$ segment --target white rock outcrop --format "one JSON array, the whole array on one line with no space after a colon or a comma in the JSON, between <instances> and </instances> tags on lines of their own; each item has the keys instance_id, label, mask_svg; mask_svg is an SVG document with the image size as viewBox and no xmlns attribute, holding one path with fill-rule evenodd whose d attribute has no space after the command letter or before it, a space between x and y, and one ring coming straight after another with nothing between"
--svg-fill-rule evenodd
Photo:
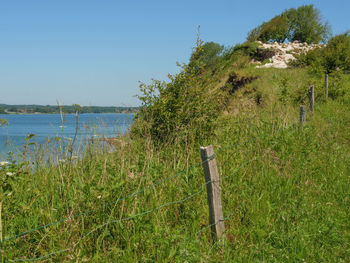
<instances>
[{"instance_id":1,"label":"white rock outcrop","mask_svg":"<svg viewBox=\"0 0 350 263\"><path fill-rule=\"evenodd\" d=\"M295 60L295 54L306 53L312 49L324 47L325 45L318 44L314 44L300 43L297 40L292 43L276 43L278 42L270 43L263 43L258 40L259 48L271 50L275 52L275 54L270 60L271 62L266 64L257 66L257 68L287 68L290 61Z\"/></svg>"}]
</instances>

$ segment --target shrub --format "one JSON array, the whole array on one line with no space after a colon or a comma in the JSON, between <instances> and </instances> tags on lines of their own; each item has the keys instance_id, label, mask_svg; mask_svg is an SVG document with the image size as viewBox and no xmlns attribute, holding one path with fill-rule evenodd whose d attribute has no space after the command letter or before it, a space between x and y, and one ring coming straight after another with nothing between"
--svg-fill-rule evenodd
<instances>
[{"instance_id":1,"label":"shrub","mask_svg":"<svg viewBox=\"0 0 350 263\"><path fill-rule=\"evenodd\" d=\"M8 121L6 119L2 119L1 117L0 122L0 127L3 126L8 125Z\"/></svg>"},{"instance_id":2,"label":"shrub","mask_svg":"<svg viewBox=\"0 0 350 263\"><path fill-rule=\"evenodd\" d=\"M329 73L336 70L343 70L349 72L350 70L350 32L346 32L346 33L338 35L329 40L328 44L324 51L322 55L322 65L327 72Z\"/></svg>"},{"instance_id":3,"label":"shrub","mask_svg":"<svg viewBox=\"0 0 350 263\"><path fill-rule=\"evenodd\" d=\"M349 76L345 74L344 74L340 71L334 71L330 73L329 78L330 76L329 82L330 80L329 92L328 94L330 98L335 99L339 99L344 101L349 102L350 91L350 87L348 86L349 82Z\"/></svg>"},{"instance_id":4,"label":"shrub","mask_svg":"<svg viewBox=\"0 0 350 263\"><path fill-rule=\"evenodd\" d=\"M313 72L319 74L323 74L324 72L331 73L335 71L342 71L346 73L350 72L350 33L346 31L346 33L338 35L330 39L326 47L314 49L305 54L301 54L296 56L296 60L291 62L291 66L300 67L311 66Z\"/></svg>"},{"instance_id":5,"label":"shrub","mask_svg":"<svg viewBox=\"0 0 350 263\"><path fill-rule=\"evenodd\" d=\"M259 49L259 44L256 42L247 42L249 43L240 44L236 45L233 49L232 54L238 55L241 56L243 55L251 57L253 57L255 53L256 54L258 47Z\"/></svg>"},{"instance_id":6,"label":"shrub","mask_svg":"<svg viewBox=\"0 0 350 263\"><path fill-rule=\"evenodd\" d=\"M175 139L180 141L182 135L185 141L201 139L211 135L215 127L215 122L221 109L221 99L220 92L216 92L209 93L205 86L205 67L203 60L213 56L218 52L205 52L211 49L202 50L202 45L195 50L189 65L182 65L182 71L176 75L169 75L170 81L167 83L155 80L149 85L141 83L140 88L142 95L138 96L142 103L142 106L137 115L131 131L132 135L149 136L154 142L167 143L172 143Z\"/></svg>"},{"instance_id":7,"label":"shrub","mask_svg":"<svg viewBox=\"0 0 350 263\"><path fill-rule=\"evenodd\" d=\"M295 58L295 60L291 60L288 65L291 67L306 67L310 66L310 70L314 75L318 75L320 78L324 73L325 71L322 65L322 58L324 51L325 47L320 47L309 51L305 53L294 54Z\"/></svg>"}]
</instances>

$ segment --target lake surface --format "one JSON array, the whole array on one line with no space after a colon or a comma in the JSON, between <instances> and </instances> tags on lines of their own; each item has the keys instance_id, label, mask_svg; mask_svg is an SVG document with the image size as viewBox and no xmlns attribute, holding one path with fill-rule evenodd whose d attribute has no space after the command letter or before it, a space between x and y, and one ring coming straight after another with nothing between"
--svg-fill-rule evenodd
<instances>
[{"instance_id":1,"label":"lake surface","mask_svg":"<svg viewBox=\"0 0 350 263\"><path fill-rule=\"evenodd\" d=\"M0 127L0 159L6 159L9 151L16 153L20 153L23 149L23 146L26 142L25 138L30 134L36 134L30 140L38 145L47 143L48 139L58 137L64 140L68 141L74 138L76 131L78 136L78 142L85 138L98 137L114 137L127 132L133 120L134 114L123 114L111 113L109 114L82 114L77 116L74 114L67 114L63 116L59 114L37 114L15 115L0 115L0 119L2 118L7 120L9 124L6 126ZM77 123L77 117L78 119L78 126Z\"/></svg>"}]
</instances>

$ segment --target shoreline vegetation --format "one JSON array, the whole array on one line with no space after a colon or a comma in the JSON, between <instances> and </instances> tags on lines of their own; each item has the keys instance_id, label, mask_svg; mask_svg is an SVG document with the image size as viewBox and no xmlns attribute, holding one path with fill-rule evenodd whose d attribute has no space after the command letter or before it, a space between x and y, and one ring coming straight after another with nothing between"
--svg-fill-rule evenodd
<instances>
[{"instance_id":1,"label":"shoreline vegetation","mask_svg":"<svg viewBox=\"0 0 350 263\"><path fill-rule=\"evenodd\" d=\"M46 159L47 148L36 148L29 136L22 155L35 152L33 164L10 158L0 165L0 233L2 262L21 261L66 262L314 262L350 262L350 64L350 35L346 33L327 39L327 45L298 55L287 68L258 68L255 62L268 63L277 51L260 49L258 41L301 41L309 44L318 43L328 36L328 27L320 19L318 10L311 5L287 10L280 15L252 30L247 36L253 40L231 47L225 47L217 43L201 41L198 33L197 44L187 64L183 64L179 73L169 76L169 82L153 80L151 85L141 84L139 98L142 104L128 133L116 139L108 139L105 144L91 140L80 156L75 151L75 138L64 144L63 136L54 139L60 161ZM220 179L222 209L224 218L217 221L225 224L224 238L218 242L213 242L209 224L208 198L199 147L213 145L215 154L208 158L215 158ZM305 114L299 121L301 105L311 105L310 101L315 101ZM103 147L107 143L113 146L112 150ZM312 97L308 92L312 85Z\"/></svg>"},{"instance_id":2,"label":"shoreline vegetation","mask_svg":"<svg viewBox=\"0 0 350 263\"><path fill-rule=\"evenodd\" d=\"M0 114L58 114L61 112L68 114L75 114L78 110L80 114L89 113L136 113L140 107L115 106L90 106L68 105L57 106L51 105L28 105L20 104L16 105L0 104Z\"/></svg>"}]
</instances>

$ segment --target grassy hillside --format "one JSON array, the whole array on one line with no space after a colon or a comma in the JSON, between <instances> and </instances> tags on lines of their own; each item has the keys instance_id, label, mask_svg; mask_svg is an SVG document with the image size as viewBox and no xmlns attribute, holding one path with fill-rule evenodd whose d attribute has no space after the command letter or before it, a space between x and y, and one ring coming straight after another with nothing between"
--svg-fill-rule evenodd
<instances>
[{"instance_id":1,"label":"grassy hillside","mask_svg":"<svg viewBox=\"0 0 350 263\"><path fill-rule=\"evenodd\" d=\"M334 73L330 78L330 97L326 102L323 92L323 77L310 67L283 69L258 69L250 63L252 57L261 56L255 43L217 52L204 62L203 57L208 58L202 48L196 49L190 61L179 75L172 76L169 82L142 86L144 107L140 109L131 133L115 142L115 152L108 153L96 145L91 145L81 159L56 163L45 159L43 150L38 149L32 169L24 163L11 163L1 166L2 234L2 258L6 263L12 260L23 261L31 259L46 262L350 262L350 137L350 105L347 99L350 82L347 73ZM226 230L224 242L212 243L210 234L206 192L199 151L199 146L214 144L221 179L223 206ZM299 126L299 105L307 103L307 87L316 85L316 106L314 114L308 113L305 127Z\"/></svg>"}]
</instances>

